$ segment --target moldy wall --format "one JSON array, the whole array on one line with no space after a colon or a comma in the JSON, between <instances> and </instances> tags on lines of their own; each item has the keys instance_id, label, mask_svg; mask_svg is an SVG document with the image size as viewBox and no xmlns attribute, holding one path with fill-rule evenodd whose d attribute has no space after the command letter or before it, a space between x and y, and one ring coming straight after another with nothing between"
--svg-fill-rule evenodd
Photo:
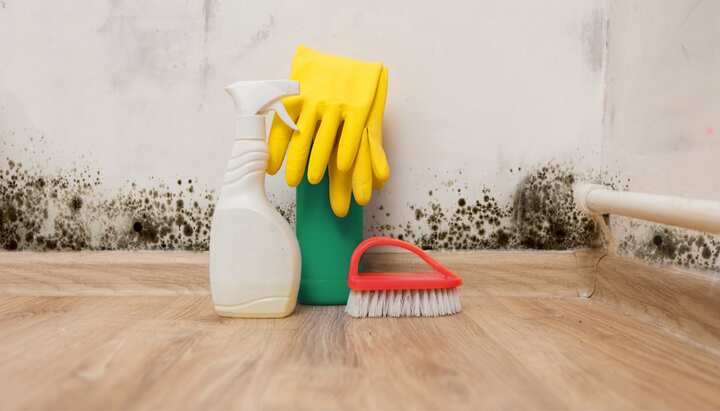
<instances>
[{"instance_id":1,"label":"moldy wall","mask_svg":"<svg viewBox=\"0 0 720 411\"><path fill-rule=\"evenodd\" d=\"M286 78L295 45L301 42L324 51L385 62L391 73L385 125L386 146L393 170L392 179L365 210L367 234L385 234L411 240L424 247L444 249L505 248L561 249L588 246L598 240L595 226L575 209L568 187L577 179L606 183L617 188L720 200L717 164L720 143L720 2L698 0L658 0L459 1L446 8L430 2L372 0L356 4L325 0L303 3L291 1L238 2L207 0L179 2L127 0L74 1L0 0L0 247L8 250L109 249L206 249L210 219L232 139L232 105L222 88L233 80ZM715 237L613 217L611 225L623 252L649 261L720 269L720 241ZM271 199L289 220L293 220L293 194L280 175L267 179Z\"/></svg>"},{"instance_id":2,"label":"moldy wall","mask_svg":"<svg viewBox=\"0 0 720 411\"><path fill-rule=\"evenodd\" d=\"M595 237L595 227L576 211L568 194L568 184L579 175L626 185L619 176L603 173L601 159L607 15L603 0L562 0L544 3L531 0L456 2L450 7L438 7L437 3L375 0L360 3L275 1L237 2L214 0L167 1L114 0L59 2L7 0L0 2L0 161L0 245L7 249L99 249L114 248L205 249L215 191L221 181L232 138L232 105L222 88L236 79L286 78L295 46L301 42L323 51L382 61L390 68L390 87L385 126L386 146L394 176L366 209L367 232L402 236L429 248L527 247L556 249L588 246ZM293 194L276 175L267 182L272 201L292 219Z\"/></svg>"},{"instance_id":3,"label":"moldy wall","mask_svg":"<svg viewBox=\"0 0 720 411\"><path fill-rule=\"evenodd\" d=\"M717 163L720 156L720 26L720 2L697 0L614 0L609 3L609 40L605 138L603 148L605 161L611 169L619 170L632 181L631 190L720 201L720 168ZM720 270L720 237L613 217L613 230L620 241L621 252L653 262L678 264Z\"/></svg>"}]
</instances>

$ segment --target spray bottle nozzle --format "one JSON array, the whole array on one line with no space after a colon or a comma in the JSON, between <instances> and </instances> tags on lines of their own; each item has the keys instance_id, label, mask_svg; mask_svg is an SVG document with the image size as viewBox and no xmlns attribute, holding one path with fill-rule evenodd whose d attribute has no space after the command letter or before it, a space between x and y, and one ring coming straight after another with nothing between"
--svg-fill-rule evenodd
<instances>
[{"instance_id":1,"label":"spray bottle nozzle","mask_svg":"<svg viewBox=\"0 0 720 411\"><path fill-rule=\"evenodd\" d=\"M281 101L281 98L299 94L299 82L292 80L270 80L268 81L241 81L233 83L225 88L227 92L231 95L235 104L237 114L240 116L250 116L264 114L271 110L275 112L281 120L293 130L298 130L297 126L291 118Z\"/></svg>"},{"instance_id":2,"label":"spray bottle nozzle","mask_svg":"<svg viewBox=\"0 0 720 411\"><path fill-rule=\"evenodd\" d=\"M286 125L292 129L297 131L299 130L297 126L290 116L285 107L281 101L277 100L277 101L271 104L267 110L271 110L275 112L278 116ZM261 111L262 114L266 111Z\"/></svg>"}]
</instances>

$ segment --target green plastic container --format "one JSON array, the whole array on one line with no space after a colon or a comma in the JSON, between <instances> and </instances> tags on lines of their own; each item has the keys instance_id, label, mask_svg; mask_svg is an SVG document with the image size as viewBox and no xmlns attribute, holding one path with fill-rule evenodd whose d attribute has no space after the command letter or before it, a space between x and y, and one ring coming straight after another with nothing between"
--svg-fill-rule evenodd
<instances>
[{"instance_id":1,"label":"green plastic container","mask_svg":"<svg viewBox=\"0 0 720 411\"><path fill-rule=\"evenodd\" d=\"M347 277L350 259L355 248L363 240L363 209L352 200L348 215L343 218L336 217L332 211L329 201L329 186L327 172L325 177L318 185L311 185L304 177L296 191L296 231L301 253L301 279L298 299L301 304L318 305L337 305L346 304L348 297Z\"/></svg>"}]
</instances>

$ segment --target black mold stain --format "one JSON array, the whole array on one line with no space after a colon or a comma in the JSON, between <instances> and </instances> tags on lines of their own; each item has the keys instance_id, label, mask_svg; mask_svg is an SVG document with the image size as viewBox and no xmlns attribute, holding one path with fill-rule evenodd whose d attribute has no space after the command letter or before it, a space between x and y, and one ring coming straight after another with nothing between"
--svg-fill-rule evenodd
<instances>
[{"instance_id":1,"label":"black mold stain","mask_svg":"<svg viewBox=\"0 0 720 411\"><path fill-rule=\"evenodd\" d=\"M279 214L293 227L295 226L295 202L290 202L280 205L276 205L275 207ZM277 203L277 200L273 195L270 202Z\"/></svg>"},{"instance_id":2,"label":"black mold stain","mask_svg":"<svg viewBox=\"0 0 720 411\"><path fill-rule=\"evenodd\" d=\"M81 197L76 195L72 198L70 203L70 207L73 211L77 212L82 208L83 202Z\"/></svg>"},{"instance_id":3,"label":"black mold stain","mask_svg":"<svg viewBox=\"0 0 720 411\"><path fill-rule=\"evenodd\" d=\"M0 247L9 250L58 250L163 249L207 250L211 220L214 209L213 192L206 190L197 194L194 186L180 185L175 190L163 184L153 188L138 188L134 183L112 195L104 196L99 193L101 182L99 172L92 172L88 169L74 169L54 175L48 175L7 158L7 167L0 171Z\"/></svg>"},{"instance_id":4,"label":"black mold stain","mask_svg":"<svg viewBox=\"0 0 720 411\"><path fill-rule=\"evenodd\" d=\"M162 249L207 250L212 216L214 209L214 192L198 189L198 183L191 180L177 180L177 185L159 184L151 188L138 188L134 183L112 195L100 195L101 180L99 172L75 169L55 175L49 175L8 159L6 169L0 171L0 247L9 250L55 250ZM591 246L598 238L594 223L575 209L569 185L574 181L574 170L569 166L549 164L534 170L524 179L512 201L501 201L486 187L477 198L471 198L451 180L428 192L429 204L422 206L410 205L414 219L402 224L376 224L370 227L371 232L411 241L426 249L534 248L539 249L563 249ZM438 190L445 190L458 196L456 207L444 208L439 201ZM717 259L718 247L698 245L701 257L708 261ZM293 224L295 219L294 204L277 206L277 211Z\"/></svg>"},{"instance_id":5,"label":"black mold stain","mask_svg":"<svg viewBox=\"0 0 720 411\"><path fill-rule=\"evenodd\" d=\"M701 254L704 259L710 259L712 256L712 252L709 247L705 246L704 245Z\"/></svg>"},{"instance_id":6,"label":"black mold stain","mask_svg":"<svg viewBox=\"0 0 720 411\"><path fill-rule=\"evenodd\" d=\"M444 208L435 195L442 187L428 191L428 203L424 205L409 205L414 216L414 220L395 225L387 224L375 224L370 227L371 234L386 235L413 242L424 249L494 249L517 248L557 250L596 246L599 242L599 233L593 220L576 208L571 188L577 173L571 164L549 163L529 171L518 187L511 201L502 201L487 188L483 188L478 198L471 198L460 189L445 190L458 196L456 208ZM618 177L605 174L583 177L586 179L607 184L615 188L627 188ZM457 181L451 180L441 184L445 187L454 187ZM511 170L521 172L522 166Z\"/></svg>"},{"instance_id":7,"label":"black mold stain","mask_svg":"<svg viewBox=\"0 0 720 411\"><path fill-rule=\"evenodd\" d=\"M570 168L557 165L542 166L535 172L529 175L521 182L515 195L513 205L513 224L519 244L525 248L553 250L562 249L592 245L598 234L594 223L591 218L578 210L574 201L572 185L575 181L574 173Z\"/></svg>"},{"instance_id":8,"label":"black mold stain","mask_svg":"<svg viewBox=\"0 0 720 411\"><path fill-rule=\"evenodd\" d=\"M706 235L692 231L669 227L665 227L648 223L630 223L629 233L622 238L619 244L619 253L627 255L631 255L635 257L652 263L677 265L690 268L709 270L718 270L720 266L720 238L716 236ZM650 227L651 233L647 236L639 234L642 227Z\"/></svg>"}]
</instances>

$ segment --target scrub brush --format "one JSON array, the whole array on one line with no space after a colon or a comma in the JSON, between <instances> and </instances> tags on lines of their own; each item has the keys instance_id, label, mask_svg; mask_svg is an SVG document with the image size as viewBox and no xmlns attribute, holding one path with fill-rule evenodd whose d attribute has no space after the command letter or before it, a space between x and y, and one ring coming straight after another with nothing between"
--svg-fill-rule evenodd
<instances>
[{"instance_id":1,"label":"scrub brush","mask_svg":"<svg viewBox=\"0 0 720 411\"><path fill-rule=\"evenodd\" d=\"M403 241L386 237L372 237L361 242L352 254L348 276L348 286L351 290L345 312L354 317L430 317L454 314L461 310L459 287L462 283L462 279L443 266L418 247ZM401 248L410 251L419 257L436 271L430 272L400 273L358 273L359 260L368 249L377 246L389 246Z\"/></svg>"}]
</instances>

